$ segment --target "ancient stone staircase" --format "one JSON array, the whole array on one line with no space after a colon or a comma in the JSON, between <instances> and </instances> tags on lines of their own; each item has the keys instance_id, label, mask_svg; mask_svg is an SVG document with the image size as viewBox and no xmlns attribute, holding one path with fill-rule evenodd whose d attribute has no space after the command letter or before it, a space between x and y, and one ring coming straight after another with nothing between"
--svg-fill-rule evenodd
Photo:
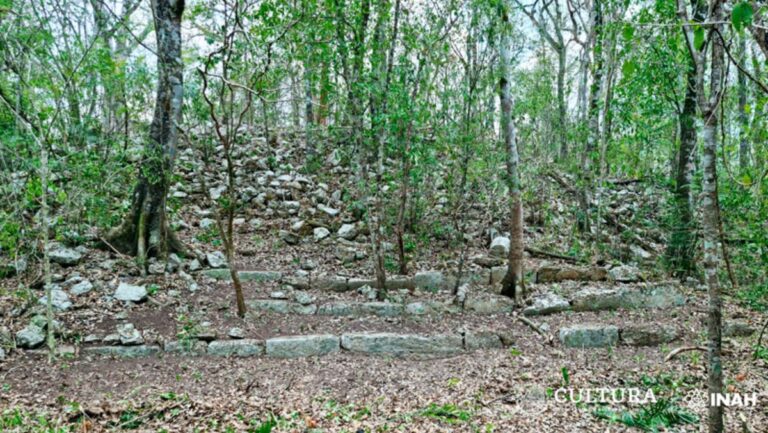
<instances>
[{"instance_id":1,"label":"ancient stone staircase","mask_svg":"<svg viewBox=\"0 0 768 433\"><path fill-rule=\"evenodd\" d=\"M304 335L281 335L263 339L195 339L172 340L156 345L118 346L89 346L72 351L79 354L130 357L178 355L185 356L218 356L291 358L329 355L343 352L376 356L450 356L475 350L500 349L515 345L515 334L530 332L523 323L534 324L538 332L549 334L551 343L566 348L599 348L619 346L654 346L669 343L681 337L680 329L654 320L624 321L615 319L632 311L662 312L686 307L687 298L682 287L675 282L635 283L628 284L612 281L594 272L546 272L542 283L535 285L536 293L522 310L516 310L513 301L493 293L494 271L467 275L465 288L456 296L449 296L456 280L437 271L419 272L415 276L390 279L388 288L393 291L414 291L418 293L443 293L443 298L411 296L385 301L338 300L326 295L357 290L373 283L370 279L339 276L293 276L271 271L241 271L241 278L248 286L269 282L281 284L290 291L280 298L257 298L248 300L250 320L265 315L289 315L299 321L308 316L321 316L330 320L375 318L389 320L420 320L425 317L452 321L458 325L456 331L435 333L363 332L353 330L328 333L323 332ZM472 328L461 324L479 316L486 316L499 326ZM547 279L562 282L575 278L582 282L580 287L566 290ZM207 276L216 279L227 279L229 270L205 270ZM555 334L550 328L549 321L561 322ZM518 313L529 319L516 321Z\"/></svg>"}]
</instances>

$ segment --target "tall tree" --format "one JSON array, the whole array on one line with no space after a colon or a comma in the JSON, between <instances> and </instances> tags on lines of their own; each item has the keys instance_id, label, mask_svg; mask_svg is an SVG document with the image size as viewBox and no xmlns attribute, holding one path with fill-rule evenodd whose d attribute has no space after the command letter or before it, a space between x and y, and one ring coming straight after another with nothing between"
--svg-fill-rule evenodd
<instances>
[{"instance_id":1,"label":"tall tree","mask_svg":"<svg viewBox=\"0 0 768 433\"><path fill-rule=\"evenodd\" d=\"M693 206L691 191L695 166L695 154L697 137L696 126L697 101L698 97L697 67L694 59L689 56L686 65L685 82L686 88L682 108L678 114L679 144L675 177L675 224L667 248L667 260L673 275L681 278L690 275L694 269L693 261L695 240ZM693 20L700 23L704 17L706 4L702 1L693 0Z\"/></svg>"},{"instance_id":2,"label":"tall tree","mask_svg":"<svg viewBox=\"0 0 768 433\"><path fill-rule=\"evenodd\" d=\"M579 226L582 231L587 233L591 232L591 221L590 210L592 199L596 155L600 136L600 101L602 93L603 79L603 9L602 0L594 0L593 9L593 23L592 72L588 113L588 134L586 144L582 158L581 177L582 181L580 202L581 212Z\"/></svg>"},{"instance_id":3,"label":"tall tree","mask_svg":"<svg viewBox=\"0 0 768 433\"><path fill-rule=\"evenodd\" d=\"M524 249L523 232L523 215L519 166L519 157L516 139L516 132L512 117L512 110L513 102L510 89L511 38L508 9L505 1L500 1L499 6L499 12L502 26L500 30L501 37L499 49L499 85L501 112L501 129L507 160L507 182L509 190L510 210L510 247L508 257L508 267L507 272L502 282L501 294L519 301L524 294L523 268L522 266ZM517 291L518 285L521 290Z\"/></svg>"},{"instance_id":4,"label":"tall tree","mask_svg":"<svg viewBox=\"0 0 768 433\"><path fill-rule=\"evenodd\" d=\"M687 30L685 34L689 52L695 63L697 72L697 91L699 108L703 123L702 189L701 198L702 231L704 255L703 264L708 291L708 320L707 324L708 346L708 388L709 394L708 427L710 433L720 433L724 432L723 407L719 404L712 404L713 397L723 392L722 352L722 302L721 289L718 277L719 255L719 231L720 225L717 180L717 153L719 142L720 108L726 76L725 71L725 43L723 39L723 0L711 0L708 9L708 15L703 22L709 23L706 33L706 39L702 40L701 33L697 37L691 27L691 21L687 19L687 8L678 0L678 9L683 16L684 25ZM704 83L707 56L707 52L711 52L709 68L710 75L708 96L704 92ZM694 7L703 0L693 0Z\"/></svg>"},{"instance_id":5,"label":"tall tree","mask_svg":"<svg viewBox=\"0 0 768 433\"><path fill-rule=\"evenodd\" d=\"M169 227L166 216L166 198L177 149L178 128L181 118L183 91L183 65L181 53L181 20L185 5L184 0L152 0L151 4L156 33L158 78L154 113L140 168L138 182L134 190L131 208L120 226L108 235L108 242L123 253L137 255L141 264L150 255L164 255L173 251L182 251L183 247Z\"/></svg>"},{"instance_id":6,"label":"tall tree","mask_svg":"<svg viewBox=\"0 0 768 433\"><path fill-rule=\"evenodd\" d=\"M557 113L555 129L558 138L560 159L564 161L568 154L567 129L566 76L567 68L567 47L563 32L564 20L559 0L541 2L541 6L537 9L539 1L537 0L529 7L523 6L519 0L514 1L532 23L541 36L555 53L557 57L557 81L556 85L557 103ZM574 32L579 32L574 20Z\"/></svg>"}]
</instances>

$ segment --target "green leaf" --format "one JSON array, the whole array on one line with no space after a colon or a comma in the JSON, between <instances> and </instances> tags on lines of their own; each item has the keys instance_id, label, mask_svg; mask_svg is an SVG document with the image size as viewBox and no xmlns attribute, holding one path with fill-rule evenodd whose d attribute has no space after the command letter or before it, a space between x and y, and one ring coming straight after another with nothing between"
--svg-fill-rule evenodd
<instances>
[{"instance_id":1,"label":"green leaf","mask_svg":"<svg viewBox=\"0 0 768 433\"><path fill-rule=\"evenodd\" d=\"M636 64L632 59L625 61L622 66L622 74L626 79L630 79L633 75L637 69Z\"/></svg>"},{"instance_id":2,"label":"green leaf","mask_svg":"<svg viewBox=\"0 0 768 433\"><path fill-rule=\"evenodd\" d=\"M747 2L742 2L733 7L731 18L733 26L737 31L742 31L744 27L748 26L752 24L753 16L754 13L751 4Z\"/></svg>"},{"instance_id":3,"label":"green leaf","mask_svg":"<svg viewBox=\"0 0 768 433\"><path fill-rule=\"evenodd\" d=\"M635 30L633 26L630 24L625 24L622 33L625 40L626 41L630 41L633 39Z\"/></svg>"},{"instance_id":4,"label":"green leaf","mask_svg":"<svg viewBox=\"0 0 768 433\"><path fill-rule=\"evenodd\" d=\"M695 49L699 51L703 48L705 40L705 34L704 29L700 26L696 26L694 29L694 41L693 41Z\"/></svg>"}]
</instances>

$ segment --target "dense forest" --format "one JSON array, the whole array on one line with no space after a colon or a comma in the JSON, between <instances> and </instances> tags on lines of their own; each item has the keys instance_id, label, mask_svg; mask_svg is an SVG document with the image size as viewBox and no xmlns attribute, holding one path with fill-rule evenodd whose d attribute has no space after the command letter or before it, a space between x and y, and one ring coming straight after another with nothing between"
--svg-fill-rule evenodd
<instances>
[{"instance_id":1,"label":"dense forest","mask_svg":"<svg viewBox=\"0 0 768 433\"><path fill-rule=\"evenodd\" d=\"M768 1L699 0L0 0L0 432L160 431L285 432L583 432L596 431L764 432L768 427L768 59Z\"/></svg>"}]
</instances>

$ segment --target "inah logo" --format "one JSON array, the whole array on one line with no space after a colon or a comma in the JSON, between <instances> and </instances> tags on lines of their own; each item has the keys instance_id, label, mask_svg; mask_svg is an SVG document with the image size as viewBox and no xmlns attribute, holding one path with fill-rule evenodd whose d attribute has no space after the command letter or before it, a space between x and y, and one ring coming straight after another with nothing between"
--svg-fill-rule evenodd
<instances>
[{"instance_id":1,"label":"inah logo","mask_svg":"<svg viewBox=\"0 0 768 433\"><path fill-rule=\"evenodd\" d=\"M697 389L690 392L685 395L682 400L689 409L696 411L701 411L710 406L743 407L756 406L758 401L758 393L744 394L735 393L717 394L708 395L706 391Z\"/></svg>"}]
</instances>

